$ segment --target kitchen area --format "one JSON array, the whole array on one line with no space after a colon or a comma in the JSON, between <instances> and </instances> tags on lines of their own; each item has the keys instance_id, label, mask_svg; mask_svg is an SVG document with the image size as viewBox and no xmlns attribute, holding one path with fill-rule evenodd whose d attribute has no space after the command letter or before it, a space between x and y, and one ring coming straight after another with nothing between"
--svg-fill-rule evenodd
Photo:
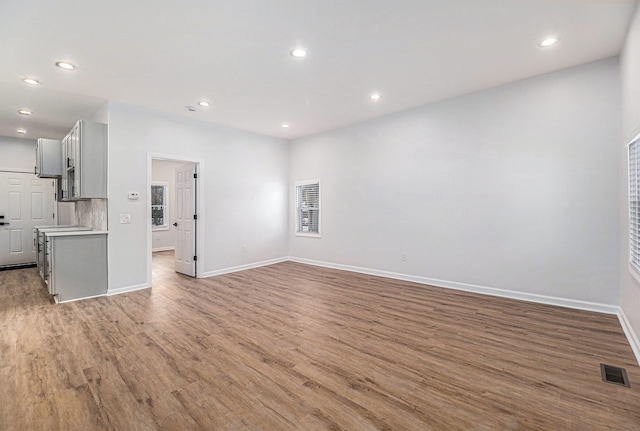
<instances>
[{"instance_id":1,"label":"kitchen area","mask_svg":"<svg viewBox=\"0 0 640 431\"><path fill-rule=\"evenodd\" d=\"M66 208L67 217L56 217L57 223L33 226L33 244L38 272L46 289L56 303L60 303L106 295L108 286L107 257L107 124L79 120L62 140L39 138L36 145L35 175L39 178L54 178L56 186L55 197L59 208Z\"/></svg>"}]
</instances>

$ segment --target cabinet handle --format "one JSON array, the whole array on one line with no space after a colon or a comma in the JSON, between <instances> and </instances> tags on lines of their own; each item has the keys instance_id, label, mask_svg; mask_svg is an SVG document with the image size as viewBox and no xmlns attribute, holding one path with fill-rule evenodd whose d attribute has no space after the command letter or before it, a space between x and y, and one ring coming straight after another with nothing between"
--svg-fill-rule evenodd
<instances>
[{"instance_id":1,"label":"cabinet handle","mask_svg":"<svg viewBox=\"0 0 640 431\"><path fill-rule=\"evenodd\" d=\"M70 159L68 156L67 158L67 168L71 167L70 163Z\"/></svg>"}]
</instances>

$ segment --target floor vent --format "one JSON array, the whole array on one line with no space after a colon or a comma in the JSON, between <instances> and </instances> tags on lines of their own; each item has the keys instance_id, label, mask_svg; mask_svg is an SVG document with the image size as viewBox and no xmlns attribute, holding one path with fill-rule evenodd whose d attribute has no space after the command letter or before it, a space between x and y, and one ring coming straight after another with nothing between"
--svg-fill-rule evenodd
<instances>
[{"instance_id":1,"label":"floor vent","mask_svg":"<svg viewBox=\"0 0 640 431\"><path fill-rule=\"evenodd\" d=\"M605 382L611 383L627 387L631 387L630 386L629 380L625 369L623 368L613 366L604 364L600 364L602 380Z\"/></svg>"}]
</instances>

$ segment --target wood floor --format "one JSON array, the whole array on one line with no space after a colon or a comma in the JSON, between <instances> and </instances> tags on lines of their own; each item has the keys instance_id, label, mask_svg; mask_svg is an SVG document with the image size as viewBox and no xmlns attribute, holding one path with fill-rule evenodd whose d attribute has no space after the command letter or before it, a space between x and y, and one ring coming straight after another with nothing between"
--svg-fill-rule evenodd
<instances>
[{"instance_id":1,"label":"wood floor","mask_svg":"<svg viewBox=\"0 0 640 431\"><path fill-rule=\"evenodd\" d=\"M640 430L640 371L615 316L566 309L477 295L288 262L199 281L173 273L170 252L154 253L154 289L59 305L50 304L34 268L0 272L0 430L353 430ZM601 382L599 363L625 367L631 381L631 389Z\"/></svg>"}]
</instances>

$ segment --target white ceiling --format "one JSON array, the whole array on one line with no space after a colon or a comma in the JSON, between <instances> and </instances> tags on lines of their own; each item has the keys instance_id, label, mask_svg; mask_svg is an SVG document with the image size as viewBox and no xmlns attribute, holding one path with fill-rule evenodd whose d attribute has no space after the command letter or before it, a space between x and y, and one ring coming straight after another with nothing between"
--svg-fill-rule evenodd
<instances>
[{"instance_id":1,"label":"white ceiling","mask_svg":"<svg viewBox=\"0 0 640 431\"><path fill-rule=\"evenodd\" d=\"M89 117L106 98L271 136L293 138L328 130L440 100L619 54L636 1L628 0L153 0L0 0L0 135L17 137L16 127L25 127L28 138L46 137L61 138L77 119ZM556 47L542 49L536 44L551 33L562 38ZM290 57L289 50L299 46L308 49L308 56L303 60ZM66 72L53 66L59 60L72 61L79 69ZM204 98L213 104L192 113L185 109ZM35 77L43 83L35 88L21 83L22 78ZM30 108L35 114L26 118L16 112L20 108ZM368 97L373 92L381 92L382 98L374 103ZM283 122L291 124L289 129L280 128Z\"/></svg>"}]
</instances>

